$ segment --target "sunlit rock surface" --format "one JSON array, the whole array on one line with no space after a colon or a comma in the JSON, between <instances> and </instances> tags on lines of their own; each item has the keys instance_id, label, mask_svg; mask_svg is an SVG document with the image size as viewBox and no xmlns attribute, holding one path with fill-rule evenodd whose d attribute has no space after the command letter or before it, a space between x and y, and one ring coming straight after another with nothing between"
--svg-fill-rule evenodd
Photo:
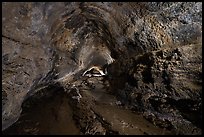
<instances>
[{"instance_id":1,"label":"sunlit rock surface","mask_svg":"<svg viewBox=\"0 0 204 137\"><path fill-rule=\"evenodd\" d=\"M141 3L134 2L130 3L126 2L100 2L46 3L42 2L34 3L14 3L4 2L2 5L2 130L5 130L5 134L13 133L14 134L201 134L202 118L201 110L202 78L202 2L139 2ZM20 115L24 114L22 102L29 104L29 100L34 100L40 103L40 99L44 96L54 96L60 92L60 96L55 97L59 100L62 96L67 103L61 103L63 109L62 113L57 113L58 121L63 128L58 128L52 127L45 129L45 126L35 127L39 130L15 130L19 123L25 122ZM94 74L87 76L83 75L88 70L91 74L96 72L90 71L92 67L97 67L100 74L105 74L100 77L94 77ZM64 132L68 129L62 120L72 123L73 133ZM42 110L50 112L50 110L45 108L36 109L36 113ZM58 107L60 103L56 100L52 105ZM50 115L51 118L57 110L55 108ZM68 113L72 119L63 116Z\"/></svg>"}]
</instances>

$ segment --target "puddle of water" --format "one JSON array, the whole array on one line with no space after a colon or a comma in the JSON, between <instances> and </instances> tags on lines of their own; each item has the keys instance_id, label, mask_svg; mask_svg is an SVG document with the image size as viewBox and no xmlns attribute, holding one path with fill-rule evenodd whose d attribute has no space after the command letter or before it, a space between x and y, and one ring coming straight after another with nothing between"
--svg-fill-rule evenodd
<instances>
[{"instance_id":1,"label":"puddle of water","mask_svg":"<svg viewBox=\"0 0 204 137\"><path fill-rule=\"evenodd\" d=\"M96 100L94 107L93 105L93 110L104 118L104 120L111 124L112 129L116 131L119 131L120 134L131 135L143 135L147 134L154 135L162 135L171 134L171 131L157 127L145 119L142 115L123 108L122 106L120 107L116 105L117 100L115 96L110 94L102 81L103 78L99 79L95 78L91 78L88 80L91 85L93 82L94 88L85 91L85 92Z\"/></svg>"},{"instance_id":2,"label":"puddle of water","mask_svg":"<svg viewBox=\"0 0 204 137\"><path fill-rule=\"evenodd\" d=\"M91 89L86 91L86 95L87 94L91 96L95 99L96 102L101 102L99 103L114 105L117 101L116 97L115 96L110 94L105 86L102 81L97 79L98 78L93 79L95 78L90 79L93 80L90 82L94 83L94 88Z\"/></svg>"},{"instance_id":3,"label":"puddle of water","mask_svg":"<svg viewBox=\"0 0 204 137\"><path fill-rule=\"evenodd\" d=\"M94 97L96 101L102 103L107 104L111 104L111 105L116 103L117 101L116 97L105 92L104 89L101 89L97 88L95 89L91 91L90 90L90 94Z\"/></svg>"},{"instance_id":4,"label":"puddle of water","mask_svg":"<svg viewBox=\"0 0 204 137\"><path fill-rule=\"evenodd\" d=\"M111 123L112 129L120 132L120 134L131 135L142 135L147 134L156 135L160 135L171 134L170 131L165 131L167 130L156 127L145 119L144 119L142 115L135 113L132 112L132 111L117 107L118 106L113 106L101 104L98 104L94 106L94 110L101 115L104 119L106 121L110 123Z\"/></svg>"},{"instance_id":5,"label":"puddle of water","mask_svg":"<svg viewBox=\"0 0 204 137\"><path fill-rule=\"evenodd\" d=\"M75 123L72 118L72 110L69 105L68 102L68 98L62 93L57 93L57 94L53 96L48 98L44 98L40 99L37 103L33 104L28 108L24 109L21 116L17 122L3 132L3 134L58 134L75 135L80 134L80 130L76 127Z\"/></svg>"}]
</instances>

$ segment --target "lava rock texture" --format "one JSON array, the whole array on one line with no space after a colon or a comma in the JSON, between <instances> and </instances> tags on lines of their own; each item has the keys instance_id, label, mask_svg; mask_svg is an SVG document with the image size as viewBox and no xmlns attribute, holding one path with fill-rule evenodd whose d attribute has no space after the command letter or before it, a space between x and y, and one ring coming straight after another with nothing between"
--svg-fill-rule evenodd
<instances>
[{"instance_id":1,"label":"lava rock texture","mask_svg":"<svg viewBox=\"0 0 204 137\"><path fill-rule=\"evenodd\" d=\"M202 2L138 2L85 2L49 3L45 2L27 3L16 3L2 2L2 130L4 130L17 121L22 111L22 103L43 90L54 86L63 88L62 92L64 92L69 99L69 103L73 111L73 118L77 124L81 134L201 134L202 123L201 122L202 116L201 112L202 102L201 96L202 92ZM126 112L121 111L125 110L140 114L143 118L153 125L148 128L135 129L136 124L129 122L125 118L119 122L108 118L106 108L109 106L123 109L114 111L118 113L118 119L126 116ZM105 76L99 77L87 77L82 75L86 70L95 65L102 70L107 72ZM165 132L158 131L158 129L165 129ZM121 123L126 126L117 126Z\"/></svg>"}]
</instances>

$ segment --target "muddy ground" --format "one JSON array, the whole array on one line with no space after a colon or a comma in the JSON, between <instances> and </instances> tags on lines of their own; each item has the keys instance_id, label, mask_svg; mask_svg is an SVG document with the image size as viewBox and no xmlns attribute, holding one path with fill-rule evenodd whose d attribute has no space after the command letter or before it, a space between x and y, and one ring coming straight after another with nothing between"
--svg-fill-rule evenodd
<instances>
[{"instance_id":1,"label":"muddy ground","mask_svg":"<svg viewBox=\"0 0 204 137\"><path fill-rule=\"evenodd\" d=\"M65 3L59 2L15 3L3 2L2 7L2 130L3 134L50 134L111 135L198 135L202 134L202 9L202 3L198 2L158 2L130 2L115 3L103 2L69 2Z\"/></svg>"}]
</instances>

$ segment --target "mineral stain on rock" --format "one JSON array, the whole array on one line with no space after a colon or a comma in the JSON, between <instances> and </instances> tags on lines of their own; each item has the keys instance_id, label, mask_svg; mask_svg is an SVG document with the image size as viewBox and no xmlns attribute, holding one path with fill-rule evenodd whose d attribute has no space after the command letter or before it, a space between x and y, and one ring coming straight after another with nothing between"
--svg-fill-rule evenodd
<instances>
[{"instance_id":1,"label":"mineral stain on rock","mask_svg":"<svg viewBox=\"0 0 204 137\"><path fill-rule=\"evenodd\" d=\"M59 2L55 3L49 2L11 3L3 1L2 6L2 128L3 134L48 134L113 135L145 135L200 135L202 126L202 55L202 2L196 2L91 2Z\"/></svg>"}]
</instances>

